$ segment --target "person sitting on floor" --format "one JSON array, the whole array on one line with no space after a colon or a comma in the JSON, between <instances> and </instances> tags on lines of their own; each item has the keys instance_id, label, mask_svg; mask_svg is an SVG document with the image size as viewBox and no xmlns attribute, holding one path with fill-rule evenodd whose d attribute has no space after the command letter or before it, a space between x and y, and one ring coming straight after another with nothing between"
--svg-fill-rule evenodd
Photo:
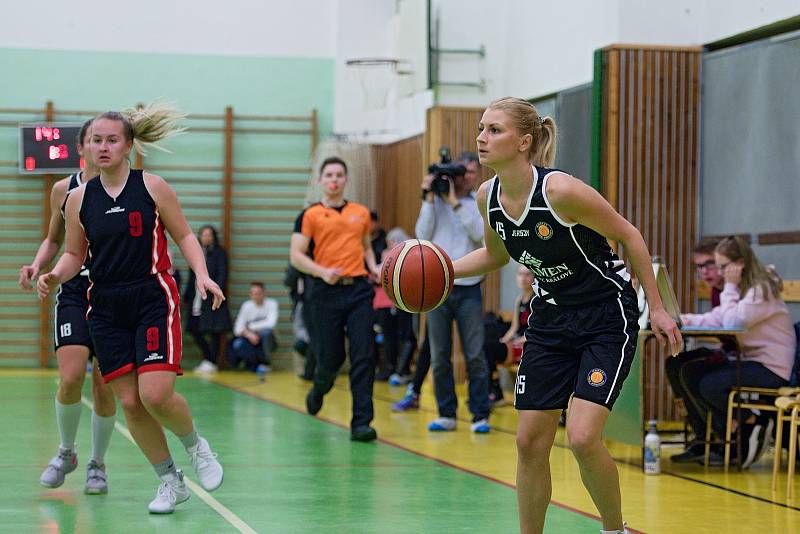
<instances>
[{"instance_id":1,"label":"person sitting on floor","mask_svg":"<svg viewBox=\"0 0 800 534\"><path fill-rule=\"evenodd\" d=\"M269 298L265 298L265 289L262 282L252 282L250 286L250 299L242 304L236 319L234 329L234 337L229 343L227 355L230 366L235 370L243 362L246 369L256 372L261 365L265 366L262 370L269 371L270 355L276 346L273 331L278 319L278 304L276 300Z\"/></svg>"}]
</instances>

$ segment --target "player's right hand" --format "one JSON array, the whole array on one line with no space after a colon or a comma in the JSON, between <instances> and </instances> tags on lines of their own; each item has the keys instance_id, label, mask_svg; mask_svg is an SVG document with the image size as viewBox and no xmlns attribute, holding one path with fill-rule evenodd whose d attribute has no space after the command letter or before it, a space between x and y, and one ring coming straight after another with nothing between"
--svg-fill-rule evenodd
<instances>
[{"instance_id":1,"label":"player's right hand","mask_svg":"<svg viewBox=\"0 0 800 534\"><path fill-rule=\"evenodd\" d=\"M422 189L426 191L430 191L434 177L434 175L432 174L427 174L427 175L423 177L421 184L421 189Z\"/></svg>"},{"instance_id":2,"label":"player's right hand","mask_svg":"<svg viewBox=\"0 0 800 534\"><path fill-rule=\"evenodd\" d=\"M19 283L22 288L29 290L31 290L33 287L31 282L38 276L39 272L39 268L29 265L23 265L20 269Z\"/></svg>"},{"instance_id":3,"label":"player's right hand","mask_svg":"<svg viewBox=\"0 0 800 534\"><path fill-rule=\"evenodd\" d=\"M46 299L49 294L51 290L58 286L59 282L58 277L51 272L45 274L38 277L37 284L37 291L39 299L42 300Z\"/></svg>"}]
</instances>

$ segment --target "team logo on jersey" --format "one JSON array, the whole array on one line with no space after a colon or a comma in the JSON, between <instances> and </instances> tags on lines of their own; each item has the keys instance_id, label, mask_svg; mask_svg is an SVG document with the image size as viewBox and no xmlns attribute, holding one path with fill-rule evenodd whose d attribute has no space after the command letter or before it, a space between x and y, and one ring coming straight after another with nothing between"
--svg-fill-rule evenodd
<instances>
[{"instance_id":1,"label":"team logo on jersey","mask_svg":"<svg viewBox=\"0 0 800 534\"><path fill-rule=\"evenodd\" d=\"M602 369L594 368L589 373L587 379L589 384L594 387L599 387L605 384L607 379L606 373Z\"/></svg>"},{"instance_id":2,"label":"team logo on jersey","mask_svg":"<svg viewBox=\"0 0 800 534\"><path fill-rule=\"evenodd\" d=\"M533 266L534 267L539 267L542 265L542 261L530 255L527 251L523 251L518 261L520 263L529 267Z\"/></svg>"},{"instance_id":3,"label":"team logo on jersey","mask_svg":"<svg viewBox=\"0 0 800 534\"><path fill-rule=\"evenodd\" d=\"M120 213L125 211L125 207L115 206L105 212L105 214L107 214Z\"/></svg>"},{"instance_id":4,"label":"team logo on jersey","mask_svg":"<svg viewBox=\"0 0 800 534\"><path fill-rule=\"evenodd\" d=\"M539 238L543 240L547 240L551 238L553 234L553 229L548 223L544 222L538 222L535 226L535 230L536 234Z\"/></svg>"},{"instance_id":5,"label":"team logo on jersey","mask_svg":"<svg viewBox=\"0 0 800 534\"><path fill-rule=\"evenodd\" d=\"M142 361L146 362L156 360L163 359L163 356L155 352L151 352L151 353L147 355L147 357Z\"/></svg>"}]
</instances>

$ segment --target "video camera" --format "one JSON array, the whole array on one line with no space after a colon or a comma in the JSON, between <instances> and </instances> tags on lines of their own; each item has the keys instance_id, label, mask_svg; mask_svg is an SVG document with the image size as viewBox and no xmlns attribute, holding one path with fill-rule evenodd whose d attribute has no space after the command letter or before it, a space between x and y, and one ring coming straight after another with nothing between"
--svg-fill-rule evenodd
<instances>
[{"instance_id":1,"label":"video camera","mask_svg":"<svg viewBox=\"0 0 800 534\"><path fill-rule=\"evenodd\" d=\"M447 195L450 187L447 177L454 178L458 176L462 176L466 174L466 169L463 165L452 163L449 147L444 146L439 149L440 162L430 165L428 169L429 173L435 175L431 185L431 191L440 195Z\"/></svg>"}]
</instances>

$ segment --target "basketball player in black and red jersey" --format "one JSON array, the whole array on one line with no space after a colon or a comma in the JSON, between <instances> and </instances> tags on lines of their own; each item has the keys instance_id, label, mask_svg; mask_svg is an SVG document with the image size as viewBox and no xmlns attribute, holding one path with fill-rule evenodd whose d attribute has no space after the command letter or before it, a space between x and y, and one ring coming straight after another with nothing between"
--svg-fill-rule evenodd
<instances>
[{"instance_id":1,"label":"basketball player in black and red jersey","mask_svg":"<svg viewBox=\"0 0 800 534\"><path fill-rule=\"evenodd\" d=\"M82 409L81 396L88 361L94 350L86 320L88 279L88 265L84 263L78 275L62 283L56 297L55 314L55 351L59 372L59 381L55 399L56 417L61 441L58 454L52 458L40 477L40 484L50 488L61 487L67 474L75 470L78 464L75 442ZM32 263L21 267L19 282L24 289L32 289L31 283L38 275L42 267L48 265L56 255L64 240L65 224L63 208L68 194L80 185L96 176L99 172L94 165L88 141L92 119L82 125L76 140L76 149L85 162L84 169L55 183L51 191L51 213L47 235L42 242ZM106 494L108 489L104 459L114 428L116 407L112 391L103 381L96 364L92 371L92 390L94 405L92 416L92 454L87 466L87 475L84 492L88 494Z\"/></svg>"},{"instance_id":2,"label":"basketball player in black and red jersey","mask_svg":"<svg viewBox=\"0 0 800 534\"><path fill-rule=\"evenodd\" d=\"M156 496L149 506L150 513L170 513L190 496L181 471L176 469L166 442L163 426L175 433L185 446L201 484L209 492L222 484L223 470L205 439L197 435L186 399L174 391L176 374L181 374L181 336L178 287L168 272L171 264L167 251L166 229L179 246L196 277L197 290L205 299L210 292L216 309L224 298L222 291L208 276L203 253L183 214L174 191L161 177L130 168L128 157L135 142L137 150L177 132L176 123L181 116L164 105L152 105L125 113L107 112L94 119L90 144L95 163L100 170L99 178L81 185L69 195L66 205L66 250L52 271L40 277L37 286L40 296L46 296L55 286L77 274L88 249L91 261L88 321L91 335L97 351L102 375L120 401L133 437L162 480Z\"/></svg>"},{"instance_id":3,"label":"basketball player in black and red jersey","mask_svg":"<svg viewBox=\"0 0 800 534\"><path fill-rule=\"evenodd\" d=\"M541 118L532 104L519 98L504 98L491 103L481 118L477 143L481 163L494 169L498 175L481 185L476 198L484 219L485 246L454 262L455 277L477 276L504 266L510 258L528 267L534 275L534 299L516 385L515 405L519 411L517 483L521 531L525 534L541 533L552 490L549 463L549 456L562 410L570 403L566 427L569 443L580 467L581 477L601 515L604 532L625 533L617 468L602 441L603 429L634 357L638 328L637 299L624 264L611 249L606 238L619 242L644 288L649 303L652 328L661 342L667 337L673 354L678 352L681 342L680 332L661 302L651 267L650 254L639 231L613 209L599 193L576 178L552 168L556 149L556 125L552 118Z\"/></svg>"}]
</instances>

